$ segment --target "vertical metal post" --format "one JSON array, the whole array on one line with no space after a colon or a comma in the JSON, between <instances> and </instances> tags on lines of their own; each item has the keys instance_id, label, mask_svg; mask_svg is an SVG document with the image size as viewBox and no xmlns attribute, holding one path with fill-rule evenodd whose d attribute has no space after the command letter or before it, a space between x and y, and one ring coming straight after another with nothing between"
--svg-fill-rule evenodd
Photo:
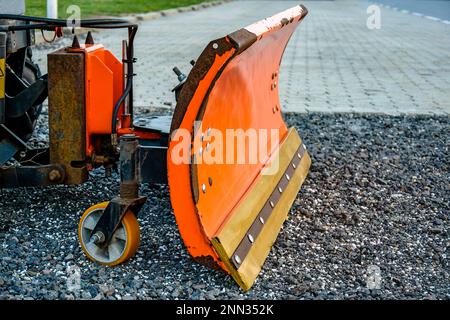
<instances>
[{"instance_id":1,"label":"vertical metal post","mask_svg":"<svg viewBox=\"0 0 450 320\"><path fill-rule=\"evenodd\" d=\"M47 18L57 19L58 17L58 0L47 0Z\"/></svg>"},{"instance_id":2,"label":"vertical metal post","mask_svg":"<svg viewBox=\"0 0 450 320\"><path fill-rule=\"evenodd\" d=\"M120 197L126 199L134 199L138 198L139 194L139 177L138 150L138 140L136 136L132 134L123 135L120 139L120 174L121 178L120 191Z\"/></svg>"},{"instance_id":3,"label":"vertical metal post","mask_svg":"<svg viewBox=\"0 0 450 320\"><path fill-rule=\"evenodd\" d=\"M123 40L122 43L122 59L123 61L127 61L128 57L128 44L127 40ZM128 68L128 63L124 62L123 65L123 90L125 90L127 82ZM130 99L129 95L128 95L124 102L124 112L126 115L130 115L129 104Z\"/></svg>"},{"instance_id":4,"label":"vertical metal post","mask_svg":"<svg viewBox=\"0 0 450 320\"><path fill-rule=\"evenodd\" d=\"M130 91L128 95L128 112L130 115L130 121L132 125L134 122L134 103L133 88L134 68L133 64L134 54L134 42L135 41L131 40L130 41L127 46L128 50L127 51L127 61L129 61L127 64L127 72L126 76L128 81L128 77L131 77L131 87ZM130 27L128 30L128 35L129 39L133 39L132 38L132 30Z\"/></svg>"},{"instance_id":5,"label":"vertical metal post","mask_svg":"<svg viewBox=\"0 0 450 320\"><path fill-rule=\"evenodd\" d=\"M64 49L48 54L48 106L49 128L50 159L51 163L57 163L63 165L66 171L65 184L80 184L84 182L88 179L88 171L85 162L87 156L86 151L86 120L85 81L86 77L85 72L85 57L83 52L68 52Z\"/></svg>"},{"instance_id":6,"label":"vertical metal post","mask_svg":"<svg viewBox=\"0 0 450 320\"><path fill-rule=\"evenodd\" d=\"M6 64L6 46L7 34L5 33L0 33L0 124L4 124L6 120L5 117L5 82L6 68L5 70Z\"/></svg>"}]
</instances>

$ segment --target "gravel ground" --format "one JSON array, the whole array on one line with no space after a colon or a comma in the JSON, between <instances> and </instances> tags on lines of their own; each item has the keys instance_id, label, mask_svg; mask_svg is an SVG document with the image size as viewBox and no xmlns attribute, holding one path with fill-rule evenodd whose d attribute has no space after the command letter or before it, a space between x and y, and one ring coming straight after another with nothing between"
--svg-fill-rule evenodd
<instances>
[{"instance_id":1,"label":"gravel ground","mask_svg":"<svg viewBox=\"0 0 450 320\"><path fill-rule=\"evenodd\" d=\"M144 186L142 192L150 197L140 216L142 244L135 258L126 264L115 268L103 268L86 260L78 244L76 230L80 215L88 206L112 198L118 191L117 175L107 179L102 177L102 171L94 172L91 181L81 186L63 186L0 191L0 299L214 299L218 298L257 299L364 299L415 298L450 299L449 237L450 199L449 148L450 118L445 116L396 116L349 114L287 114L287 122L298 127L312 155L313 163L310 174L270 255L253 289L244 295L227 275L209 270L192 261L183 246L171 211L168 190L166 186ZM368 269L379 266L381 279L380 289L367 289ZM70 290L73 277L68 277L75 265L79 268L81 276L80 290ZM45 140L46 126L41 124L32 143L38 144Z\"/></svg>"}]
</instances>

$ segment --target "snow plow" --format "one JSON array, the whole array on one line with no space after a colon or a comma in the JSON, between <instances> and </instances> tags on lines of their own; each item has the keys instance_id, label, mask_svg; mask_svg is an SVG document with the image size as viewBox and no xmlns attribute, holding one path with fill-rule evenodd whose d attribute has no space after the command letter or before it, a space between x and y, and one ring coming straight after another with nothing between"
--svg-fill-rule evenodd
<instances>
[{"instance_id":1,"label":"snow plow","mask_svg":"<svg viewBox=\"0 0 450 320\"><path fill-rule=\"evenodd\" d=\"M309 155L296 129L287 127L282 117L278 88L280 63L289 39L307 13L306 7L297 6L210 42L196 61L187 77L174 67L179 83L174 89L177 104L172 116L155 116L144 118L135 115L133 106L134 56L133 44L138 26L119 19L80 20L80 27L96 29L128 29L128 39L123 41L123 55L120 60L102 45L95 42L90 32L82 45L74 35L72 46L48 54L48 75L42 76L31 60L30 48L34 30L50 30L59 35L68 22L64 20L29 17L18 14L1 14L0 39L0 68L5 75L0 82L0 172L0 187L4 188L66 184L80 184L86 181L94 168L105 167L105 173L117 168L120 173L120 194L110 201L95 205L85 211L80 220L78 231L80 246L90 260L104 265L115 266L131 258L139 247L140 233L137 218L147 198L139 193L140 183L168 184L172 207L181 236L191 256L199 263L229 273L244 291L249 290L255 281L307 174L311 163ZM26 145L44 101L48 96L49 146L41 149L31 149ZM11 37L24 32L24 45L15 51L10 49ZM14 70L16 65L29 65L34 72L31 78L25 69Z\"/></svg>"}]
</instances>

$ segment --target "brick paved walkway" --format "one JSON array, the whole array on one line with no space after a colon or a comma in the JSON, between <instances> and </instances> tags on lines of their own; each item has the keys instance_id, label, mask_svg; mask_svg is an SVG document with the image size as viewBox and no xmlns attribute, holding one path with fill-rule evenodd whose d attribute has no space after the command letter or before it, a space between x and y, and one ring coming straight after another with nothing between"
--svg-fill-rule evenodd
<instances>
[{"instance_id":1,"label":"brick paved walkway","mask_svg":"<svg viewBox=\"0 0 450 320\"><path fill-rule=\"evenodd\" d=\"M450 114L450 25L385 8L381 9L381 30L369 30L366 26L368 2L352 0L331 1L302 1L310 12L293 37L286 51L282 66L280 85L282 104L285 111L306 112L320 111L325 112L381 112L391 114L413 113L428 114ZM137 106L174 107L174 99L170 90L176 83L176 78L170 69L176 65L186 72L190 69L189 60L197 58L208 41L299 3L298 1L237 1L199 11L180 14L142 23L136 41L136 54L139 60L136 67L138 74L135 97ZM120 53L120 39L117 32L103 32L95 35L96 40Z\"/></svg>"}]
</instances>

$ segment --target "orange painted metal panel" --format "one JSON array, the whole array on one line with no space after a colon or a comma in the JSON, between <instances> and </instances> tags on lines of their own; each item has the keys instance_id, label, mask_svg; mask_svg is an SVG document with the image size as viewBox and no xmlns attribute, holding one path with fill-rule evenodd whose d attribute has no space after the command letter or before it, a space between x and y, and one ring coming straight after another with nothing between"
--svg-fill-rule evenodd
<instances>
[{"instance_id":1,"label":"orange painted metal panel","mask_svg":"<svg viewBox=\"0 0 450 320\"><path fill-rule=\"evenodd\" d=\"M209 261L211 259L222 266L218 260L218 256L207 239L200 224L194 202L191 189L190 166L185 164L176 164L171 161L170 154L171 149L169 146L168 171L168 175L171 199L173 208L176 213L175 217L184 241L190 254L195 258L210 257L204 259ZM201 105L207 94L217 74L229 59L233 56L235 49L231 47L221 55L215 52L213 47L215 42L211 42L206 50L211 51L212 63L208 70L204 75L201 69L202 65L196 65L190 74L181 94L180 98L181 102L189 94L184 88L188 88L191 81L196 88L183 115L183 119L181 123L178 127L190 131L193 135L193 124L196 118ZM203 76L201 79L197 77L197 73ZM173 147L172 141L170 144Z\"/></svg>"},{"instance_id":2,"label":"orange painted metal panel","mask_svg":"<svg viewBox=\"0 0 450 320\"><path fill-rule=\"evenodd\" d=\"M81 45L81 48L70 48L69 52L82 52L85 56L85 84L86 106L86 151L88 156L92 156L95 150L92 141L92 136L100 134L111 134L111 122L114 105L119 99L123 92L124 85L123 68L122 62L100 44L94 45ZM123 114L123 105L118 113Z\"/></svg>"},{"instance_id":3,"label":"orange painted metal panel","mask_svg":"<svg viewBox=\"0 0 450 320\"><path fill-rule=\"evenodd\" d=\"M168 155L168 177L172 204L181 236L191 255L201 262L226 269L211 245L210 240L221 226L228 218L230 213L259 175L264 163L248 164L178 164L173 162L172 153L182 143L189 144L192 148L187 157L199 156L200 150L195 143L208 128L216 129L223 133L228 129L279 129L278 140L266 142L270 150L274 150L287 133L287 129L281 115L278 92L278 81L279 67L284 50L293 32L307 12L304 7L298 6L256 23L209 44L195 64L181 92L172 123L172 133ZM192 141L178 141L177 129L185 129L194 134L194 124L195 120L201 120L203 132L198 132ZM206 150L206 142L202 142L202 151Z\"/></svg>"}]
</instances>

